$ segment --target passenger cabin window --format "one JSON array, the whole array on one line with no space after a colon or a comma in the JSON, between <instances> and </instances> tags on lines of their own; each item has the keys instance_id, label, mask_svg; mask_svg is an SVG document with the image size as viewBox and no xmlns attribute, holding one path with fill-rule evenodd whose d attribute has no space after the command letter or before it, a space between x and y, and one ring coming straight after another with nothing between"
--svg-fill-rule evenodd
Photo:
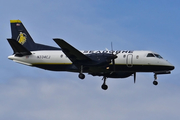
<instances>
[{"instance_id":1,"label":"passenger cabin window","mask_svg":"<svg viewBox=\"0 0 180 120\"><path fill-rule=\"evenodd\" d=\"M154 54L150 53L148 53L147 57L155 57Z\"/></svg>"}]
</instances>

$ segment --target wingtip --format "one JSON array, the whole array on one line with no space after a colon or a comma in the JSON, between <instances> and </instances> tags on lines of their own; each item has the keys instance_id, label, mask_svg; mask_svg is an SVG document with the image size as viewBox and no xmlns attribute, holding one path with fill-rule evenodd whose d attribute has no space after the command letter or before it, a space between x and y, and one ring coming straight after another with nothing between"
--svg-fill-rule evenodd
<instances>
[{"instance_id":1,"label":"wingtip","mask_svg":"<svg viewBox=\"0 0 180 120\"><path fill-rule=\"evenodd\" d=\"M61 41L64 42L66 41L60 38L53 38L53 39L56 43Z\"/></svg>"},{"instance_id":2,"label":"wingtip","mask_svg":"<svg viewBox=\"0 0 180 120\"><path fill-rule=\"evenodd\" d=\"M53 38L53 40L62 40L64 39L58 38Z\"/></svg>"}]
</instances>

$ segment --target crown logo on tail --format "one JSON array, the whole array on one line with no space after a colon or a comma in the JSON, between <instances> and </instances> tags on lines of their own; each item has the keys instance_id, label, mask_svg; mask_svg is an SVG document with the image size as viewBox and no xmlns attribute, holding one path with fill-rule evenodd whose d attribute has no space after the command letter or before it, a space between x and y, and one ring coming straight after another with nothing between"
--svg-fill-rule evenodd
<instances>
[{"instance_id":1,"label":"crown logo on tail","mask_svg":"<svg viewBox=\"0 0 180 120\"><path fill-rule=\"evenodd\" d=\"M20 33L17 39L18 42L23 45L26 41L26 34L21 32Z\"/></svg>"}]
</instances>

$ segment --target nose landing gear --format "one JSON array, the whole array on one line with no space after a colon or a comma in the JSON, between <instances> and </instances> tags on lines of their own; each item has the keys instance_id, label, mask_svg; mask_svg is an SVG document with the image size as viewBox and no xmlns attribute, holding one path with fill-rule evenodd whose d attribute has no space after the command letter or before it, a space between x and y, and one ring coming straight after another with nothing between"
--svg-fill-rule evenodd
<instances>
[{"instance_id":1,"label":"nose landing gear","mask_svg":"<svg viewBox=\"0 0 180 120\"><path fill-rule=\"evenodd\" d=\"M158 82L156 81L157 79L157 74L155 72L154 77L153 85L154 83L154 85L158 85Z\"/></svg>"},{"instance_id":2,"label":"nose landing gear","mask_svg":"<svg viewBox=\"0 0 180 120\"><path fill-rule=\"evenodd\" d=\"M156 81L157 79L157 75L168 74L172 73L169 71L161 71L159 72L154 72L154 78L155 80L153 82L154 85L158 85L158 82Z\"/></svg>"}]
</instances>

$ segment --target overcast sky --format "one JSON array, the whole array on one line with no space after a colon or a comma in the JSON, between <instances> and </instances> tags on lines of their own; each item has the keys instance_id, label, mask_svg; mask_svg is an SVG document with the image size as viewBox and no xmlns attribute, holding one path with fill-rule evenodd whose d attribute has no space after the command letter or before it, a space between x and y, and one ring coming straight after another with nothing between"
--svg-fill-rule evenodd
<instances>
[{"instance_id":1,"label":"overcast sky","mask_svg":"<svg viewBox=\"0 0 180 120\"><path fill-rule=\"evenodd\" d=\"M0 47L1 54L0 71L0 119L3 120L101 120L129 120L133 119L144 120L150 120L154 119L165 120L180 120L180 114L179 110L180 106L180 71L179 67L180 55L180 41L180 0L148 0L144 1L140 0L105 0L30 0L20 0L16 1L12 0L1 0L0 3L1 30L0 37L1 42ZM149 50L157 52L176 67L170 75L158 75L158 86L153 85L153 73L138 73L136 85L133 82L133 76L125 79L107 79L107 83L110 88L106 91L101 89L102 82L102 77L93 77L87 74L85 80L80 80L77 73L57 72L47 71L40 69L19 64L7 59L13 52L6 39L11 37L10 20L17 19L21 20L35 42L59 47L52 39L55 38L62 38L78 49L81 50L101 50L110 49L112 41L114 50Z\"/></svg>"}]
</instances>

